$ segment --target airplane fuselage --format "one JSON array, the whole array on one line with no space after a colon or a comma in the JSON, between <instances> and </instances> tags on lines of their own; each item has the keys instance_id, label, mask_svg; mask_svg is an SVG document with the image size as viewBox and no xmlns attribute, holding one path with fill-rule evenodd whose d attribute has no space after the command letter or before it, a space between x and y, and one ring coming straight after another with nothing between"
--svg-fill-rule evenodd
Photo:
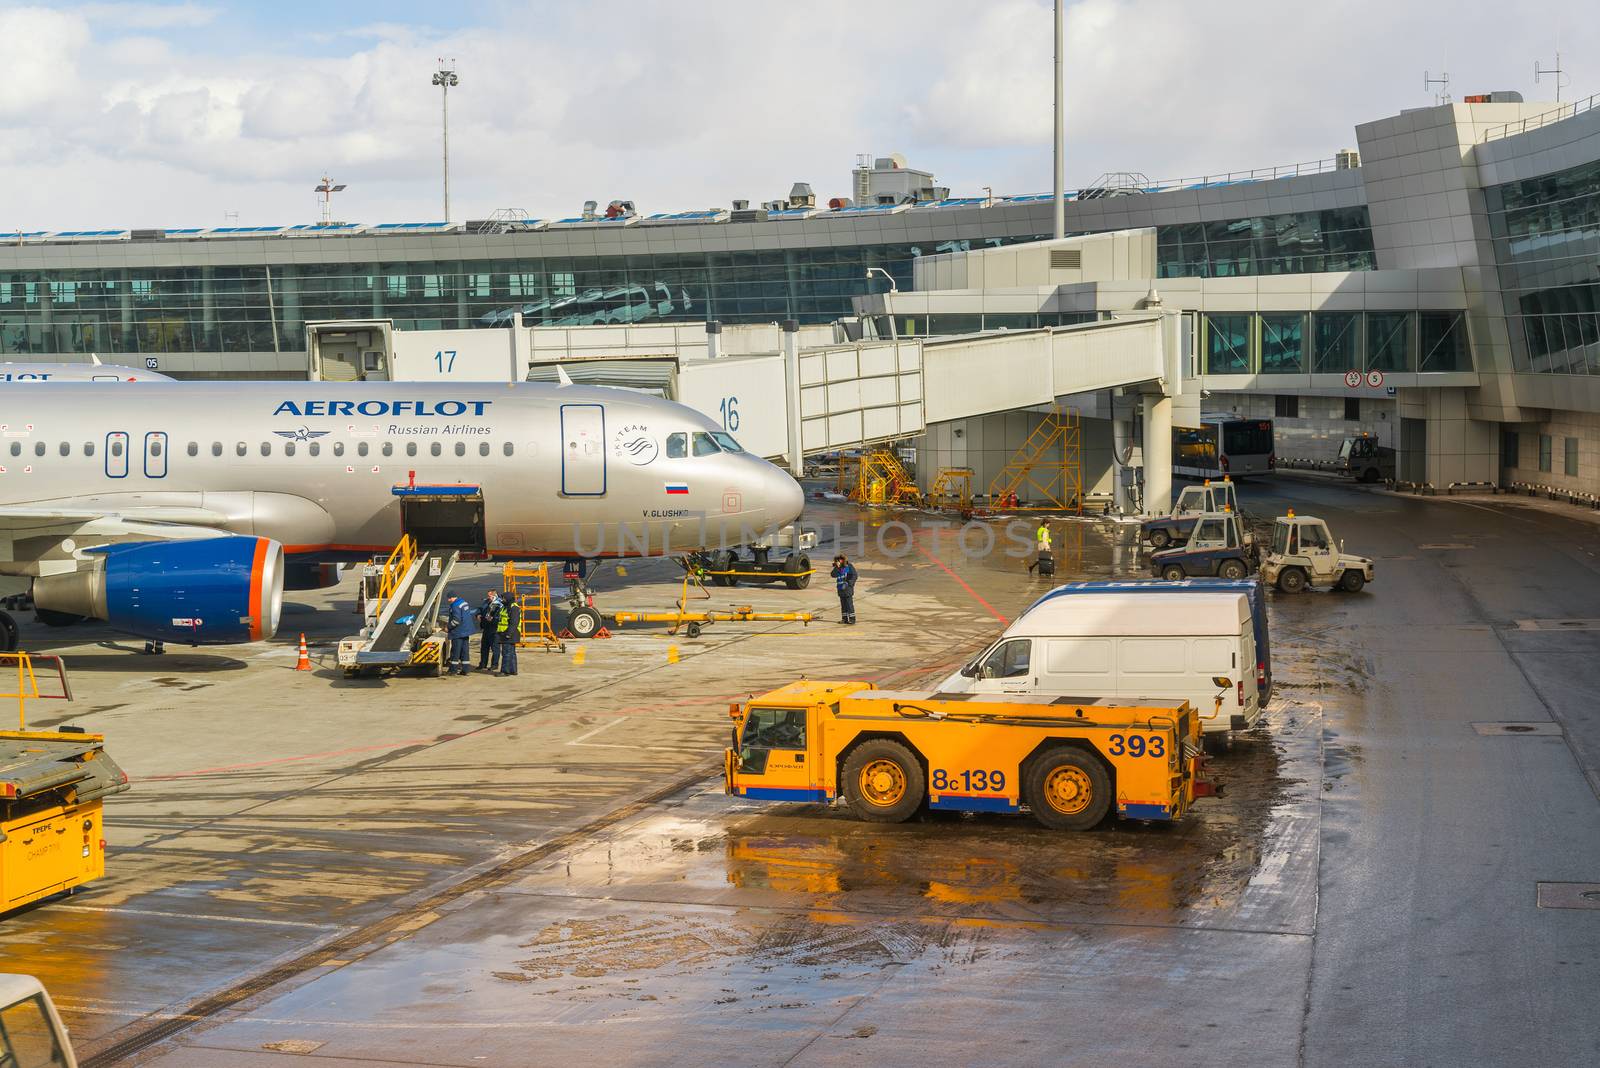
<instances>
[{"instance_id":1,"label":"airplane fuselage","mask_svg":"<svg viewBox=\"0 0 1600 1068\"><path fill-rule=\"evenodd\" d=\"M530 383L467 384L280 382L166 382L79 385L69 390L20 383L0 395L0 505L121 510L191 509L223 517L207 527L277 539L289 553L325 558L362 555L392 547L401 535L400 487L414 485L479 486L487 553L507 557L640 555L740 544L797 519L804 498L791 476L756 456L730 450L722 428L688 407L628 390ZM0 570L37 575L19 558Z\"/></svg>"}]
</instances>

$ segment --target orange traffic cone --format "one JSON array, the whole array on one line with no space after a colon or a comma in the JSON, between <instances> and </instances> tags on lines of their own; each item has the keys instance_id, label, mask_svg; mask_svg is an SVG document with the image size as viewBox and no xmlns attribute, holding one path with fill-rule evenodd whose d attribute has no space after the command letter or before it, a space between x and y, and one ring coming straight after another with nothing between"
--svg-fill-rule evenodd
<instances>
[{"instance_id":1,"label":"orange traffic cone","mask_svg":"<svg viewBox=\"0 0 1600 1068\"><path fill-rule=\"evenodd\" d=\"M312 666L308 654L308 650L305 636L302 632L299 636L299 641L298 660L294 670L298 671L312 671Z\"/></svg>"}]
</instances>

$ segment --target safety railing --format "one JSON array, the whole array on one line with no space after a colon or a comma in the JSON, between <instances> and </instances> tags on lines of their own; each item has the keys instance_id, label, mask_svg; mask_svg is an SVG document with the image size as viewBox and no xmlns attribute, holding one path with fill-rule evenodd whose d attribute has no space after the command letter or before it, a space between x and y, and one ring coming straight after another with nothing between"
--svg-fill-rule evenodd
<instances>
[{"instance_id":1,"label":"safety railing","mask_svg":"<svg viewBox=\"0 0 1600 1068\"><path fill-rule=\"evenodd\" d=\"M409 535L403 535L384 563L380 578L379 599L385 601L393 595L416 558L416 543Z\"/></svg>"},{"instance_id":2,"label":"safety railing","mask_svg":"<svg viewBox=\"0 0 1600 1068\"><path fill-rule=\"evenodd\" d=\"M1577 101L1561 104L1523 119L1486 128L1481 138L1483 143L1522 133L1561 121L1600 106L1600 92Z\"/></svg>"},{"instance_id":3,"label":"safety railing","mask_svg":"<svg viewBox=\"0 0 1600 1068\"><path fill-rule=\"evenodd\" d=\"M51 655L35 656L23 651L0 653L0 665L4 665L6 661L14 661L16 666L17 687L15 692L0 693L0 698L15 698L18 702L19 732L26 732L26 700L73 700L63 662L59 656ZM61 686L61 693L42 693L33 665L35 661L47 662L53 665Z\"/></svg>"}]
</instances>

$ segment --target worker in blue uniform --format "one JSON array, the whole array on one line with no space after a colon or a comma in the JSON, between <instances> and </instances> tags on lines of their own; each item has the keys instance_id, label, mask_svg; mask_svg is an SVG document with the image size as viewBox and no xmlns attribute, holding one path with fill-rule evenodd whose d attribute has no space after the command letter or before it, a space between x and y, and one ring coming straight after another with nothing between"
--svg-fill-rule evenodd
<instances>
[{"instance_id":1,"label":"worker in blue uniform","mask_svg":"<svg viewBox=\"0 0 1600 1068\"><path fill-rule=\"evenodd\" d=\"M470 638L476 632L475 611L465 599L450 593L446 593L449 652L447 663L447 673L463 676L469 674Z\"/></svg>"}]
</instances>

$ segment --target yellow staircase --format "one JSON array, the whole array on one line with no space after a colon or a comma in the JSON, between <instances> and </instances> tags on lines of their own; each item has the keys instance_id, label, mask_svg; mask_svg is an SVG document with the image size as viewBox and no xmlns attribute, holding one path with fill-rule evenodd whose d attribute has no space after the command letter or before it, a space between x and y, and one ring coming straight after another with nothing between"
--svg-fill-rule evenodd
<instances>
[{"instance_id":1,"label":"yellow staircase","mask_svg":"<svg viewBox=\"0 0 1600 1068\"><path fill-rule=\"evenodd\" d=\"M991 508L1015 511L1067 512L1082 514L1081 420L1077 409L1056 408L1040 421L1028 438L991 482L988 491ZM1019 500L1016 505L1004 504L1013 494Z\"/></svg>"},{"instance_id":2,"label":"yellow staircase","mask_svg":"<svg viewBox=\"0 0 1600 1068\"><path fill-rule=\"evenodd\" d=\"M852 499L864 504L917 504L920 496L915 482L891 450L875 450L862 457L859 464L854 492L850 494Z\"/></svg>"}]
</instances>

